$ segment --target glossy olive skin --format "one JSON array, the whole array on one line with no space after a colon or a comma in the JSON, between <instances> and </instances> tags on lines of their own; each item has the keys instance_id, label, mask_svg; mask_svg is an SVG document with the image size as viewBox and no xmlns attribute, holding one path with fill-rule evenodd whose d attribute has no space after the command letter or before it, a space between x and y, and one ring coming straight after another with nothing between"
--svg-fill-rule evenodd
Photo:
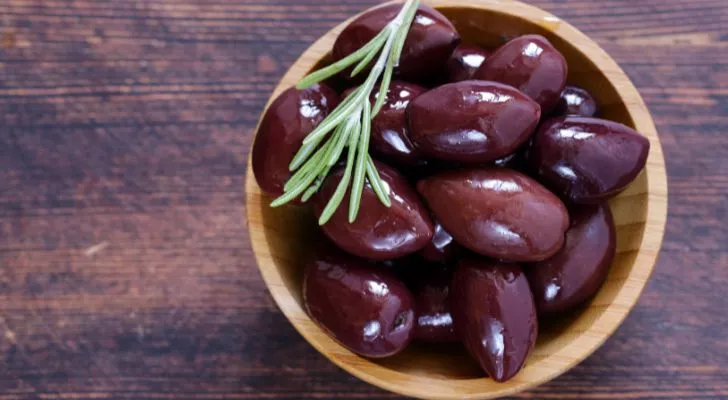
<instances>
[{"instance_id":1,"label":"glossy olive skin","mask_svg":"<svg viewBox=\"0 0 728 400\"><path fill-rule=\"evenodd\" d=\"M284 183L290 178L289 164L300 148L303 140L339 104L339 97L337 93L327 86L320 84L303 90L292 88L285 91L270 105L261 122L253 145L252 158L252 166L256 180L263 191L271 195L276 196L283 194Z\"/></svg>"},{"instance_id":2,"label":"glossy olive skin","mask_svg":"<svg viewBox=\"0 0 728 400\"><path fill-rule=\"evenodd\" d=\"M468 44L460 44L455 50L447 62L446 67L447 82L458 82L473 79L475 74L491 53L487 50L481 48L477 46Z\"/></svg>"},{"instance_id":3,"label":"glossy olive skin","mask_svg":"<svg viewBox=\"0 0 728 400\"><path fill-rule=\"evenodd\" d=\"M492 379L498 382L504 382L515 376L522 367L535 345L538 328L537 314L533 298L527 280L519 265L498 263L485 260L463 260L455 273L450 291L452 316L456 329L469 353L475 358Z\"/></svg>"},{"instance_id":4,"label":"glossy olive skin","mask_svg":"<svg viewBox=\"0 0 728 400\"><path fill-rule=\"evenodd\" d=\"M565 117L550 120L544 123L534 137L529 153L529 162L531 169L539 175L540 180L569 202L580 204L593 204L598 203L617 194L628 186L639 174L645 166L650 146L648 139L626 126L615 122L593 118L577 117Z\"/></svg>"},{"instance_id":5,"label":"glossy olive skin","mask_svg":"<svg viewBox=\"0 0 728 400\"><path fill-rule=\"evenodd\" d=\"M307 263L304 274L303 299L306 310L313 320L338 342L350 350L365 357L378 358L390 356L399 352L405 348L412 338L415 323L414 298L407 287L387 271L373 266L362 260L338 251L320 252Z\"/></svg>"},{"instance_id":6,"label":"glossy olive skin","mask_svg":"<svg viewBox=\"0 0 728 400\"><path fill-rule=\"evenodd\" d=\"M425 157L414 146L409 137L406 113L407 107L412 100L428 90L424 87L414 84L395 80L390 85L385 102L380 112L372 119L370 144L372 151L383 159L402 166L420 166L426 163ZM373 105L379 95L378 91L371 96L370 100ZM353 89L346 90L342 97L346 98Z\"/></svg>"},{"instance_id":7,"label":"glossy olive skin","mask_svg":"<svg viewBox=\"0 0 728 400\"><path fill-rule=\"evenodd\" d=\"M517 153L513 153L494 161L494 165L498 167L502 167L507 168L514 169L518 166L518 162L519 154Z\"/></svg>"},{"instance_id":8,"label":"glossy olive skin","mask_svg":"<svg viewBox=\"0 0 728 400\"><path fill-rule=\"evenodd\" d=\"M547 114L556 105L565 86L568 70L566 61L562 54L543 36L535 35L527 35L513 39L502 46L489 56L475 75L475 79L494 81L504 83L517 88L529 96L541 105L543 113Z\"/></svg>"},{"instance_id":9,"label":"glossy olive skin","mask_svg":"<svg viewBox=\"0 0 728 400\"><path fill-rule=\"evenodd\" d=\"M558 102L553 112L553 116L568 116L570 115L588 117L595 117L598 111L598 107L596 101L590 93L584 89L576 86L567 85L564 89L561 94Z\"/></svg>"},{"instance_id":10,"label":"glossy olive skin","mask_svg":"<svg viewBox=\"0 0 728 400\"><path fill-rule=\"evenodd\" d=\"M562 312L574 308L595 295L605 281L616 252L616 236L613 218L608 204L575 207L571 213L571 226L567 232L564 248L547 260L526 266L525 269L539 313L546 314Z\"/></svg>"},{"instance_id":11,"label":"glossy olive skin","mask_svg":"<svg viewBox=\"0 0 728 400\"><path fill-rule=\"evenodd\" d=\"M446 62L460 41L460 37L452 24L444 15L432 8L424 5L420 5L402 50L399 66L395 69L395 73L403 79L412 82L421 82L430 80L437 74L441 72ZM349 55L363 46L376 36L401 10L402 4L391 4L365 13L356 19L345 28L336 40L333 49L334 60L337 61Z\"/></svg>"},{"instance_id":12,"label":"glossy olive skin","mask_svg":"<svg viewBox=\"0 0 728 400\"><path fill-rule=\"evenodd\" d=\"M395 170L377 161L376 165L383 180L389 187L392 205L388 208L382 204L371 187L366 183L362 193L359 215L353 223L349 223L348 216L350 189L332 217L322 228L325 234L342 249L354 255L371 260L390 260L406 256L422 249L431 241L434 231L433 224L428 212L415 192L404 178ZM313 208L318 219L345 173L343 168L336 168L327 178L319 192L313 196Z\"/></svg>"},{"instance_id":13,"label":"glossy olive skin","mask_svg":"<svg viewBox=\"0 0 728 400\"><path fill-rule=\"evenodd\" d=\"M421 152L431 157L443 160L464 163L484 163L496 160L515 151L533 134L541 115L539 105L524 94L509 86L498 83L470 80L440 86L421 95L411 102L408 111L408 117L411 140Z\"/></svg>"},{"instance_id":14,"label":"glossy olive skin","mask_svg":"<svg viewBox=\"0 0 728 400\"><path fill-rule=\"evenodd\" d=\"M529 174L528 169L528 165L527 160L528 150L530 146L530 140L520 148L513 153L497 160L493 164L494 166L507 168L519 171L524 173Z\"/></svg>"},{"instance_id":15,"label":"glossy olive skin","mask_svg":"<svg viewBox=\"0 0 728 400\"><path fill-rule=\"evenodd\" d=\"M502 260L530 262L548 259L563 246L565 232L569 225L568 213L563 203L542 185L525 175L509 169L493 167L478 169L467 169L441 173L418 182L417 188L424 197L435 217L459 244L479 254Z\"/></svg>"},{"instance_id":16,"label":"glossy olive skin","mask_svg":"<svg viewBox=\"0 0 728 400\"><path fill-rule=\"evenodd\" d=\"M444 263L451 260L455 254L457 245L453 238L442 226L439 222L435 221L433 237L426 247L421 250L420 254L422 258L429 262L440 263Z\"/></svg>"},{"instance_id":17,"label":"glossy olive skin","mask_svg":"<svg viewBox=\"0 0 728 400\"><path fill-rule=\"evenodd\" d=\"M450 300L449 296L452 273L443 272L431 274L420 282L414 295L415 299L417 315L414 331L414 339L420 341L438 343L459 341L459 337L456 333L453 322L450 310Z\"/></svg>"}]
</instances>

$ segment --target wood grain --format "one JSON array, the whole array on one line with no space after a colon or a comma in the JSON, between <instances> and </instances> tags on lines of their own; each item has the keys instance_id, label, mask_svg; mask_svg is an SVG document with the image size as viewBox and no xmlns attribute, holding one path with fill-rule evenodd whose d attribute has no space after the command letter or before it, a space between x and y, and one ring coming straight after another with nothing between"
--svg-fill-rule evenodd
<instances>
[{"instance_id":1,"label":"wood grain","mask_svg":"<svg viewBox=\"0 0 728 400\"><path fill-rule=\"evenodd\" d=\"M395 397L353 378L322 357L298 335L271 300L254 265L244 220L244 167L257 119L274 87L290 64L325 31L378 0L212 0L114 1L7 0L0 3L0 360L0 399L115 398L199 399L218 398L388 398ZM728 82L728 11L723 0L572 0L531 1L575 25L602 46L632 78L654 116L665 152L670 185L670 213L661 258L646 291L624 324L602 348L568 374L518 397L552 399L720 399L728 397L728 315L724 289L728 283L727 172Z\"/></svg>"}]
</instances>

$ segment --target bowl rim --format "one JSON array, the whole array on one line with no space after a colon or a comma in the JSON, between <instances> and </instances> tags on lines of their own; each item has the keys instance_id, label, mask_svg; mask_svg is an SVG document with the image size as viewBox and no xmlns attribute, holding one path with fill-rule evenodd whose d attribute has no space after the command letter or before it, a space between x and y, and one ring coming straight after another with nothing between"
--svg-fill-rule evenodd
<instances>
[{"instance_id":1,"label":"bowl rim","mask_svg":"<svg viewBox=\"0 0 728 400\"><path fill-rule=\"evenodd\" d=\"M642 239L629 275L611 302L596 320L569 343L544 357L530 363L511 381L501 384L483 378L457 380L419 377L386 368L350 352L326 335L310 318L285 285L269 247L262 221L256 213L263 198L252 172L250 153L248 158L245 187L247 228L256 262L267 287L278 306L297 331L315 348L331 361L351 374L375 386L403 395L420 398L465 399L484 399L510 395L541 385L570 370L598 349L618 328L635 305L653 272L663 239L667 215L667 179L663 153L653 120L643 100L633 83L615 61L595 42L567 22L542 9L514 0L424 0L423 3L436 8L475 8L504 14L539 25L570 44L593 63L614 87L638 131L649 139L651 147L645 172L647 179L647 210ZM359 13L326 32L298 58L280 81L266 104L265 111L280 93L293 85L329 52L337 36ZM364 12L398 2L390 1L363 11Z\"/></svg>"}]
</instances>

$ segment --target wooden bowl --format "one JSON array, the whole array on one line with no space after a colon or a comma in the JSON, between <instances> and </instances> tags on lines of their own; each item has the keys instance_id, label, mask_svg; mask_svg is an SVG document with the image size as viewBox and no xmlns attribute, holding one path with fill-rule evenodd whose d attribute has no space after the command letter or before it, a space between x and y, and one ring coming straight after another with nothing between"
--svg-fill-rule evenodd
<instances>
[{"instance_id":1,"label":"wooden bowl","mask_svg":"<svg viewBox=\"0 0 728 400\"><path fill-rule=\"evenodd\" d=\"M494 48L503 42L503 38L532 33L544 35L564 54L569 64L569 82L584 87L596 97L601 107L602 117L629 125L648 137L652 145L645 172L622 194L610 202L618 230L618 253L605 285L590 303L556 323L542 326L536 348L522 371L511 381L500 384L486 378L460 346L440 347L412 345L403 353L391 359L369 360L355 355L327 336L305 313L301 299L302 262L313 232L318 232L313 217L306 207L269 208L270 198L262 194L248 165L246 188L247 221L252 245L262 276L279 307L304 338L331 361L357 377L381 388L404 395L421 398L464 399L486 399L513 394L546 382L572 368L595 351L618 327L635 304L651 274L661 245L667 212L667 186L663 153L651 116L636 89L620 67L593 41L569 24L538 8L510 0L430 0L425 2L439 10L453 21L464 41ZM324 59L347 21L325 34L298 59L282 79L271 99L295 83Z\"/></svg>"}]
</instances>

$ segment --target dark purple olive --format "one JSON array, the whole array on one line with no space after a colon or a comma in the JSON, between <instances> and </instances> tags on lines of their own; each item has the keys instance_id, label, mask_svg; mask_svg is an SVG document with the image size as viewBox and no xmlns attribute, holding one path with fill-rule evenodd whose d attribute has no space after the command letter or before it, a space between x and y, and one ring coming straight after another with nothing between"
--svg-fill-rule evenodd
<instances>
[{"instance_id":1,"label":"dark purple olive","mask_svg":"<svg viewBox=\"0 0 728 400\"><path fill-rule=\"evenodd\" d=\"M397 171L380 163L376 163L381 178L389 188L392 205L388 208L380 202L374 191L367 183L364 187L358 216L353 223L349 223L348 216L350 189L332 217L322 228L325 234L341 248L352 254L371 260L391 260L411 254L425 247L432 239L434 228L428 212L421 202L417 194ZM313 208L318 219L337 188L344 174L344 168L338 168L331 173L317 194L313 198Z\"/></svg>"},{"instance_id":2,"label":"dark purple olive","mask_svg":"<svg viewBox=\"0 0 728 400\"><path fill-rule=\"evenodd\" d=\"M509 41L492 54L487 59L475 75L475 79L494 81L504 83L517 88L532 98L541 105L542 113L547 114L555 106L566 83L567 71L567 64L562 54L543 36L535 35L525 35Z\"/></svg>"},{"instance_id":3,"label":"dark purple olive","mask_svg":"<svg viewBox=\"0 0 728 400\"><path fill-rule=\"evenodd\" d=\"M385 102L382 108L372 121L371 130L371 149L379 156L398 165L407 166L422 166L425 162L424 156L414 147L409 137L406 114L407 107L412 100L428 90L418 85L400 81L393 81L390 85ZM379 92L371 96L370 101L374 104ZM342 97L346 98L353 89L346 90Z\"/></svg>"},{"instance_id":4,"label":"dark purple olive","mask_svg":"<svg viewBox=\"0 0 728 400\"><path fill-rule=\"evenodd\" d=\"M565 116L570 115L588 117L595 117L598 109L596 101L589 92L584 89L574 86L566 86L562 92L553 113L556 116Z\"/></svg>"},{"instance_id":5,"label":"dark purple olive","mask_svg":"<svg viewBox=\"0 0 728 400\"><path fill-rule=\"evenodd\" d=\"M498 83L473 80L443 85L421 95L409 104L408 115L411 140L422 153L442 160L467 163L484 163L496 160L513 152L526 142L534 131L540 118L540 107L526 95L509 86Z\"/></svg>"},{"instance_id":6,"label":"dark purple olive","mask_svg":"<svg viewBox=\"0 0 728 400\"><path fill-rule=\"evenodd\" d=\"M290 178L289 164L300 148L303 140L339 104L339 97L337 93L325 85L315 85L307 89L301 90L291 88L282 93L270 106L263 117L254 142L252 156L252 165L254 174L259 185L263 191L271 195L276 196L283 194L284 183Z\"/></svg>"},{"instance_id":7,"label":"dark purple olive","mask_svg":"<svg viewBox=\"0 0 728 400\"><path fill-rule=\"evenodd\" d=\"M441 13L430 7L420 5L404 45L399 64L395 71L403 80L419 82L426 81L442 71L446 62L460 41L460 37L451 22ZM344 29L335 42L333 49L334 60L339 61L362 47L377 35L401 10L403 4L390 4L365 13L357 18Z\"/></svg>"},{"instance_id":8,"label":"dark purple olive","mask_svg":"<svg viewBox=\"0 0 728 400\"><path fill-rule=\"evenodd\" d=\"M608 204L581 206L571 212L571 226L567 232L564 248L547 260L532 264L525 269L539 313L554 313L566 311L580 304L594 296L604 283L616 251L616 235L613 219Z\"/></svg>"},{"instance_id":9,"label":"dark purple olive","mask_svg":"<svg viewBox=\"0 0 728 400\"><path fill-rule=\"evenodd\" d=\"M449 59L446 65L446 73L448 82L456 82L468 80L472 80L477 71L490 54L490 52L477 46L466 44L460 44L455 50Z\"/></svg>"},{"instance_id":10,"label":"dark purple olive","mask_svg":"<svg viewBox=\"0 0 728 400\"><path fill-rule=\"evenodd\" d=\"M645 166L650 146L648 139L636 132L632 128L615 122L593 118L577 117L555 118L544 123L534 137L529 154L529 166L540 176L540 180L565 199L578 204L589 204L598 203L617 194L628 186L639 174Z\"/></svg>"},{"instance_id":11,"label":"dark purple olive","mask_svg":"<svg viewBox=\"0 0 728 400\"><path fill-rule=\"evenodd\" d=\"M495 263L484 260L463 260L454 275L450 293L452 315L455 327L469 353L475 358L492 379L498 382L503 382L510 379L520 371L535 345L538 328L537 316L533 298L527 280L520 267L516 264Z\"/></svg>"},{"instance_id":12,"label":"dark purple olive","mask_svg":"<svg viewBox=\"0 0 728 400\"><path fill-rule=\"evenodd\" d=\"M365 357L378 358L390 356L403 350L411 340L415 323L414 299L407 287L389 273L352 256L344 254L339 251L327 251L320 253L308 262L305 271L303 287L303 299L306 310L313 320L338 342L350 350Z\"/></svg>"},{"instance_id":13,"label":"dark purple olive","mask_svg":"<svg viewBox=\"0 0 728 400\"><path fill-rule=\"evenodd\" d=\"M435 217L459 244L477 253L501 260L530 262L548 259L563 246L565 232L569 225L568 213L563 203L548 190L526 175L504 168L484 168L445 172L420 181L416 186L426 200Z\"/></svg>"},{"instance_id":14,"label":"dark purple olive","mask_svg":"<svg viewBox=\"0 0 728 400\"><path fill-rule=\"evenodd\" d=\"M457 245L452 237L442 226L439 222L435 222L434 232L431 242L419 253L426 261L438 263L443 263L451 260L455 252L455 248Z\"/></svg>"},{"instance_id":15,"label":"dark purple olive","mask_svg":"<svg viewBox=\"0 0 728 400\"><path fill-rule=\"evenodd\" d=\"M450 301L449 296L452 273L440 272L434 273L422 280L414 294L416 306L417 314L416 322L414 330L414 339L427 342L458 342L459 338L455 331L452 318L450 311Z\"/></svg>"}]
</instances>

